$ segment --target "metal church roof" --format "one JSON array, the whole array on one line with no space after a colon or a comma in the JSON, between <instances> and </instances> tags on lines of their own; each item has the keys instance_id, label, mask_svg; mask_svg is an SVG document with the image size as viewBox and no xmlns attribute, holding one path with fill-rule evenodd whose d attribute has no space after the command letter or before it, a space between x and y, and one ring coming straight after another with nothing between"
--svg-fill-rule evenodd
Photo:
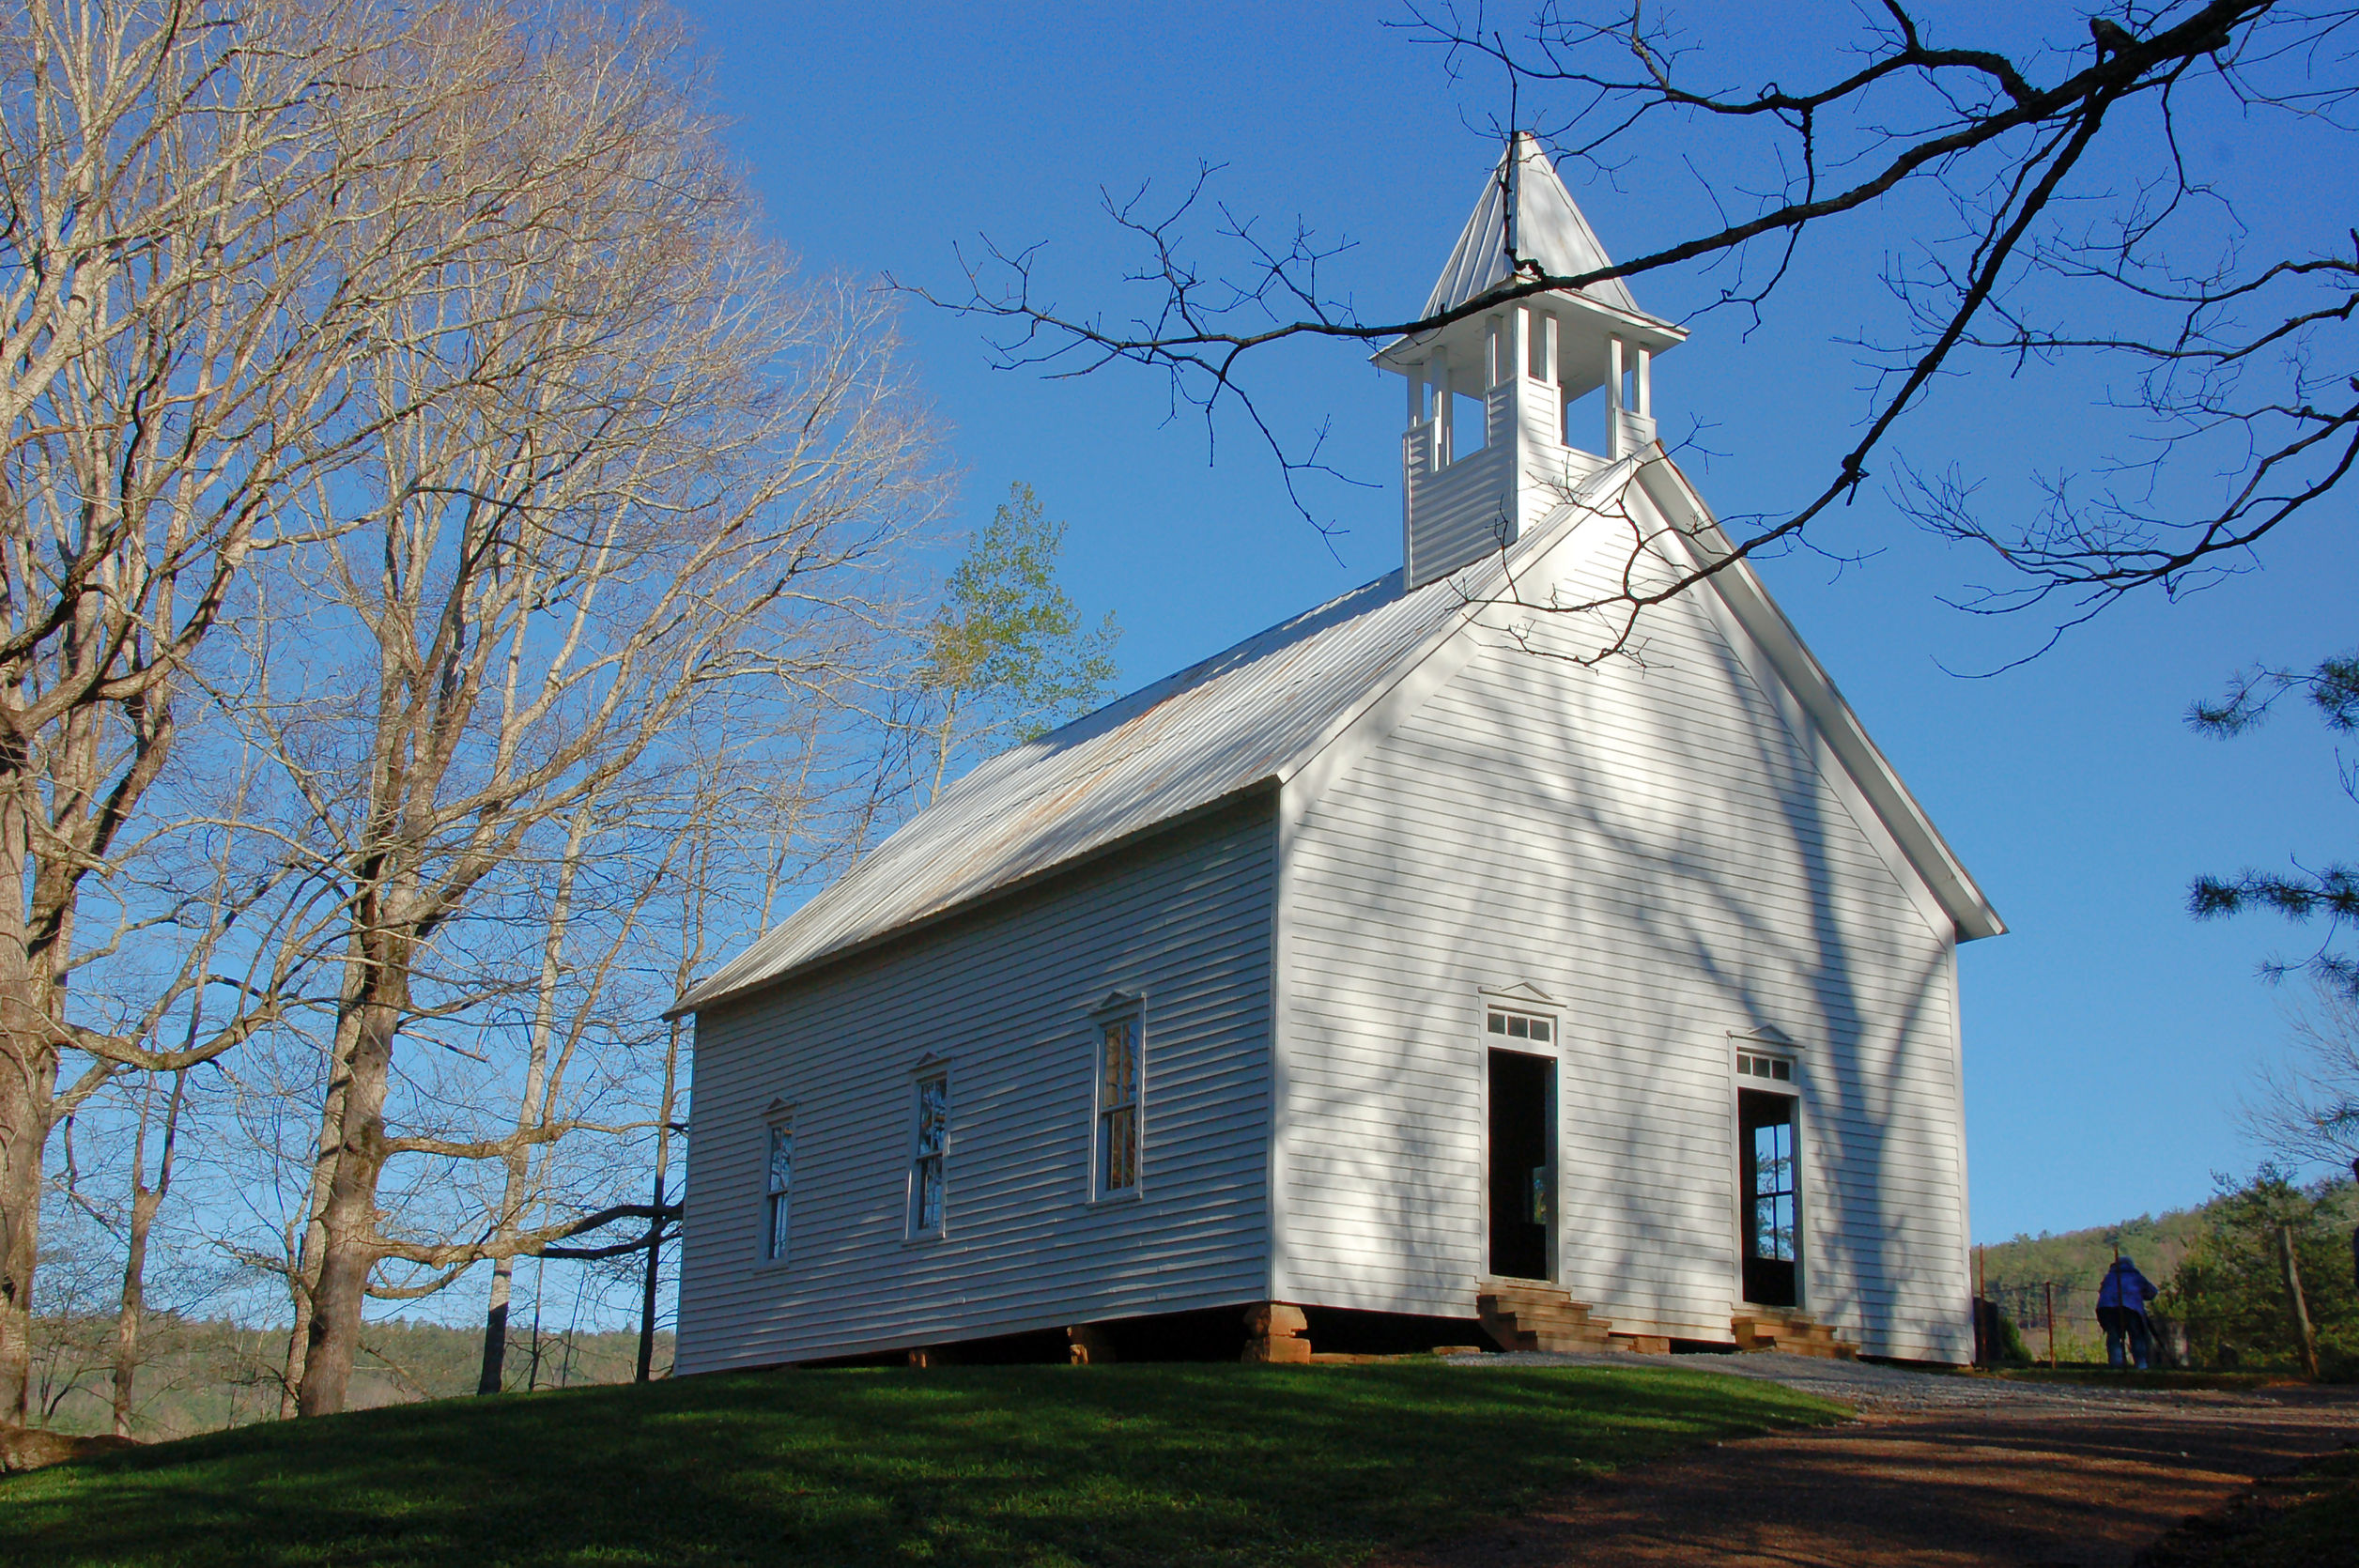
<instances>
[{"instance_id":1,"label":"metal church roof","mask_svg":"<svg viewBox=\"0 0 2359 1568\"><path fill-rule=\"evenodd\" d=\"M1520 131L1514 135L1491 175L1424 310L1428 318L1476 300L1517 276L1517 261L1534 262L1550 277L1569 277L1611 266L1611 262L1535 137ZM1623 280L1615 277L1592 284L1579 291L1596 301L1637 315L1644 315Z\"/></svg>"},{"instance_id":2,"label":"metal church roof","mask_svg":"<svg viewBox=\"0 0 2359 1568\"><path fill-rule=\"evenodd\" d=\"M1444 578L1404 594L1398 570L1279 624L1073 723L983 762L809 902L680 1000L680 1010L701 1008L939 914L1287 772L1387 684L1384 678L1462 620L1477 577L1500 568L1496 557L1459 576L1467 592Z\"/></svg>"},{"instance_id":3,"label":"metal church roof","mask_svg":"<svg viewBox=\"0 0 2359 1568\"><path fill-rule=\"evenodd\" d=\"M1396 570L1056 730L983 762L809 902L680 999L674 1011L696 1010L764 986L810 964L863 947L1253 787L1292 776L1501 590L1507 568L1546 551L1636 479L1683 513L1689 537L1719 539L1718 527L1673 464L1657 454L1608 464L1507 551L1405 593ZM1966 938L2006 929L1742 561L1712 580L1819 724Z\"/></svg>"}]
</instances>

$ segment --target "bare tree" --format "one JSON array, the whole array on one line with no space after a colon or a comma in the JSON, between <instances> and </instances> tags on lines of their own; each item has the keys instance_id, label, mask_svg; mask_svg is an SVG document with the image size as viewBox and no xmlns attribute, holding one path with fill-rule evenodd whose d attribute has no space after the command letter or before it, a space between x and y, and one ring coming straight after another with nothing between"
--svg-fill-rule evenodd
<instances>
[{"instance_id":1,"label":"bare tree","mask_svg":"<svg viewBox=\"0 0 2359 1568\"><path fill-rule=\"evenodd\" d=\"M1754 315L1794 270L1801 236L1928 192L1955 217L1885 276L1910 325L1906 338L1868 351L1874 384L1854 444L1829 459L1818 488L1788 511L1731 521L1727 537L1636 541L1642 570L1534 608L1596 620L1599 655L1629 651L1641 613L1738 561L1804 538L1814 520L1857 494L1910 414L1978 353L2013 371L2081 355L2119 367L2148 446L2120 461L2120 482L2092 492L2052 479L2040 515L1991 522L1977 515L1971 479L1891 456L1894 499L1927 528L1991 551L2007 575L1964 602L1983 611L2052 604L2067 623L2147 585L2176 593L2240 565L2246 552L2341 484L2359 452L2359 390L2348 331L2359 299L2359 250L2238 249L2230 187L2194 169L2176 130L2196 105L2336 135L2359 79L2349 68L2350 7L2287 0L2185 0L2057 19L2079 36L2028 51L1982 44L1973 19L1935 29L1899 0L1864 8L1854 37L1826 39L1826 66L1812 80L1745 84L1746 61L1720 61L1659 7L1540 0L1503 22L1480 0L1411 0L1393 25L1457 72L1501 83L1513 108L1500 131L1534 128L1566 159L1609 170L1644 135L1685 137L1704 167L1741 171L1707 183L1717 225L1596 271L1558 277L1519 254L1509 282L1445 315L1369 319L1334 283L1343 249L1302 226L1276 234L1211 199L1209 170L1178 200L1158 206L1148 189L1103 205L1141 257L1126 276L1136 304L1075 313L1046 298L1037 250L983 242L957 292L916 291L994 325L998 362L1075 377L1127 364L1162 377L1174 406L1241 420L1270 446L1298 508L1323 527L1303 479L1326 470L1316 429L1295 431L1255 392L1252 370L1275 345L1303 341L1355 346L1426 331L1535 294L1661 272L1691 273L1705 284L1706 309ZM2176 455L2175 477L2213 483L2213 500L2164 506L2154 477Z\"/></svg>"},{"instance_id":2,"label":"bare tree","mask_svg":"<svg viewBox=\"0 0 2359 1568\"><path fill-rule=\"evenodd\" d=\"M464 1141L398 1130L386 1119L406 1029L470 1001L439 991L436 948L517 865L550 862L532 847L614 780L696 754L701 715L748 688L791 703L842 678L883 548L936 503L926 432L900 389L884 307L856 288L799 284L763 244L676 70L677 38L655 23L584 10L484 19L415 42L414 78L452 85L402 174L440 194L409 238L442 257L429 284L388 305L359 381L383 420L365 471L310 492L313 530L332 543L287 562L278 612L303 634L281 643L271 697L244 716L281 765L297 809L286 840L336 892L346 929L312 1213L296 1267L304 1323L297 1407L313 1415L343 1407L372 1282L388 1263L448 1273L549 1243L640 1206L491 1237L422 1239L380 1220L378 1189L389 1160L501 1158L516 1135ZM571 1130L562 1121L526 1135L546 1144Z\"/></svg>"},{"instance_id":3,"label":"bare tree","mask_svg":"<svg viewBox=\"0 0 2359 1568\"><path fill-rule=\"evenodd\" d=\"M571 1068L586 1043L599 1043L656 1011L652 986L633 994L617 985L638 953L655 942L646 921L650 905L670 891L678 857L690 847L689 838L676 831L658 831L635 847L626 829L655 826L650 801L592 798L579 803L565 822L563 842L541 937L541 961L525 1031L523 1076L513 1126L505 1138L462 1143L446 1135L442 1142L470 1159L487 1155L499 1162L501 1185L486 1226L493 1267L478 1393L501 1391L514 1264L527 1232L535 1214L552 1207L551 1163L563 1141L586 1132L616 1137L660 1128L671 1113L660 1101L651 1117L602 1115L569 1093ZM584 863L594 856L622 860L616 897L604 908L584 908ZM651 1205L650 1234L658 1231L668 1217L660 1190ZM426 1278L423 1289L438 1289L456 1273L447 1268ZM575 1203L567 1219L613 1207ZM601 822L602 812L618 809L627 821ZM423 1287L399 1287L409 1297Z\"/></svg>"},{"instance_id":4,"label":"bare tree","mask_svg":"<svg viewBox=\"0 0 2359 1568\"><path fill-rule=\"evenodd\" d=\"M146 1310L145 1271L152 1224L171 1186L175 1150L184 1101L188 1068L173 1072L158 1136L160 1146L156 1178L151 1185L146 1178L147 1147L157 1075L149 1074L139 1108L132 1154L131 1201L126 1225L125 1258L116 1332L113 1375L113 1423L116 1436L131 1436L136 1377L141 1357L140 1333Z\"/></svg>"},{"instance_id":5,"label":"bare tree","mask_svg":"<svg viewBox=\"0 0 2359 1568\"><path fill-rule=\"evenodd\" d=\"M293 540L279 524L285 497L335 467L358 438L343 370L375 295L402 287L400 255L349 251L350 192L401 121L408 102L371 67L394 14L368 0L30 0L0 21L0 869L12 892L0 906L0 1417L26 1410L27 1337L45 1149L57 1120L119 1067L173 1072L228 1049L277 1015L268 993L220 1011L208 1035L168 1052L150 1048L161 1024L209 978L185 962L101 1021L75 1002L74 980L130 943L162 951L175 932L174 906L117 901L113 930L85 930L93 889L113 889L162 835L142 818L174 761L188 683L251 561ZM68 1053L88 1065L61 1093L59 1072Z\"/></svg>"},{"instance_id":6,"label":"bare tree","mask_svg":"<svg viewBox=\"0 0 2359 1568\"><path fill-rule=\"evenodd\" d=\"M98 1398L111 1360L114 1324L106 1307L116 1280L105 1218L75 1200L81 1196L60 1182L61 1204L44 1230L42 1311L34 1321L26 1424L45 1423L76 1394Z\"/></svg>"},{"instance_id":7,"label":"bare tree","mask_svg":"<svg viewBox=\"0 0 2359 1568\"><path fill-rule=\"evenodd\" d=\"M668 1188L673 1135L686 1128L679 1120L685 1020L676 1014L668 1019L660 1090L656 1102L649 1225L641 1284L640 1324L634 1380L642 1383L652 1379L658 1301L661 1285L662 1251L668 1222L675 1235L686 1207ZM705 928L699 922L685 931L680 952L690 961L680 965L682 994L702 967Z\"/></svg>"},{"instance_id":8,"label":"bare tree","mask_svg":"<svg viewBox=\"0 0 2359 1568\"><path fill-rule=\"evenodd\" d=\"M2359 1000L2337 984L2320 981L2307 1004L2291 1013L2291 1047L2284 1058L2267 1065L2259 1074L2256 1094L2243 1109L2245 1130L2267 1149L2291 1166L2321 1165L2338 1173L2359 1156Z\"/></svg>"}]
</instances>

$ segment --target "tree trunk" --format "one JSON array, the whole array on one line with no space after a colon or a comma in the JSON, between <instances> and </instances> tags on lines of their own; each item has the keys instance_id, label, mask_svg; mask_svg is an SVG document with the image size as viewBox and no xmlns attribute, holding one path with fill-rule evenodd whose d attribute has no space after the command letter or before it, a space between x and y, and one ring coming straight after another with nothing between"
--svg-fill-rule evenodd
<instances>
[{"instance_id":1,"label":"tree trunk","mask_svg":"<svg viewBox=\"0 0 2359 1568\"><path fill-rule=\"evenodd\" d=\"M300 1391L304 1376L320 1262L325 1247L324 1220L333 1174L344 1137L346 1076L336 1073L323 1097L319 1135L300 1243L291 1249L293 1272L290 1279L291 1322L282 1384L281 1419L294 1419L300 1412Z\"/></svg>"},{"instance_id":2,"label":"tree trunk","mask_svg":"<svg viewBox=\"0 0 2359 1568\"><path fill-rule=\"evenodd\" d=\"M332 1414L345 1409L357 1357L368 1282L378 1257L375 1243L377 1186L387 1156L383 1114L408 973L407 954L387 951L400 944L371 941L366 955L356 958L358 997L347 1005L345 1030L352 1044L343 1055L343 1138L336 1148L318 1229L322 1242L297 1406L300 1416Z\"/></svg>"},{"instance_id":3,"label":"tree trunk","mask_svg":"<svg viewBox=\"0 0 2359 1568\"><path fill-rule=\"evenodd\" d=\"M186 1073L176 1073L163 1130L157 1182L151 1189L144 1183L146 1109L145 1102L134 1145L133 1193L116 1344L113 1394L114 1435L130 1437L141 1321L144 1311L144 1269L149 1232L154 1218L169 1190L178 1115L184 1095Z\"/></svg>"},{"instance_id":4,"label":"tree trunk","mask_svg":"<svg viewBox=\"0 0 2359 1568\"><path fill-rule=\"evenodd\" d=\"M289 1282L291 1318L282 1375L280 1419L292 1419L299 1414L299 1397L308 1345L315 1271L308 1266L316 1254L311 1238L316 1228L316 1222L307 1218L303 1243L295 1255L295 1272Z\"/></svg>"},{"instance_id":5,"label":"tree trunk","mask_svg":"<svg viewBox=\"0 0 2359 1568\"><path fill-rule=\"evenodd\" d=\"M501 1392L512 1287L513 1257L501 1257L495 1262L486 1325L477 1393L482 1396Z\"/></svg>"},{"instance_id":6,"label":"tree trunk","mask_svg":"<svg viewBox=\"0 0 2359 1568\"><path fill-rule=\"evenodd\" d=\"M28 950L21 895L26 866L22 811L0 807L0 882L13 877L9 896L0 899L0 919L15 929L0 932L0 1422L31 1425L32 1306L46 1143L53 1123L59 1057L53 1042L36 964Z\"/></svg>"},{"instance_id":7,"label":"tree trunk","mask_svg":"<svg viewBox=\"0 0 2359 1568\"><path fill-rule=\"evenodd\" d=\"M502 1391L507 1330L513 1287L514 1255L495 1258L477 1390L479 1395L498 1394ZM504 1243L513 1244L529 1186L529 1151L519 1147L507 1158L501 1207L494 1234ZM532 1074L536 1080L541 1063L536 1051ZM537 1090L528 1088L526 1099L528 1106ZM519 1115L519 1130L527 1124Z\"/></svg>"},{"instance_id":8,"label":"tree trunk","mask_svg":"<svg viewBox=\"0 0 2359 1568\"><path fill-rule=\"evenodd\" d=\"M953 689L946 698L943 717L933 735L936 747L936 762L925 805L929 806L940 796L947 771L948 756L952 745L954 730L959 713L958 693Z\"/></svg>"},{"instance_id":9,"label":"tree trunk","mask_svg":"<svg viewBox=\"0 0 2359 1568\"><path fill-rule=\"evenodd\" d=\"M2276 1240L2290 1318L2300 1363L2305 1377L2315 1381L2320 1375L2314 1330L2308 1313L2290 1226L2280 1224L2276 1230Z\"/></svg>"},{"instance_id":10,"label":"tree trunk","mask_svg":"<svg viewBox=\"0 0 2359 1568\"><path fill-rule=\"evenodd\" d=\"M29 1426L31 1389L31 1308L38 1247L43 1158L57 1066L54 1052L34 1044L22 1033L11 1031L0 1054L0 1422Z\"/></svg>"},{"instance_id":11,"label":"tree trunk","mask_svg":"<svg viewBox=\"0 0 2359 1568\"><path fill-rule=\"evenodd\" d=\"M549 1117L549 1057L559 989L568 978L563 954L580 855L596 818L595 800L586 801L570 818L556 893L544 938L525 1078L515 1126L519 1142L506 1156L502 1201L495 1233L504 1247L513 1247L531 1191L532 1152L520 1139ZM493 1395L501 1391L513 1266L513 1253L497 1258L477 1393Z\"/></svg>"}]
</instances>

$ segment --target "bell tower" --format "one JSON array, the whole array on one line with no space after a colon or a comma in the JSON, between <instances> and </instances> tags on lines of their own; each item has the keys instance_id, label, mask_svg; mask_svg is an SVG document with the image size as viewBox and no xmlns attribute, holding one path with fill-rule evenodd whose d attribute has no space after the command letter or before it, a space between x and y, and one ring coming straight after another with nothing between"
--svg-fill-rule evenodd
<instances>
[{"instance_id":1,"label":"bell tower","mask_svg":"<svg viewBox=\"0 0 2359 1568\"><path fill-rule=\"evenodd\" d=\"M1642 312L1620 279L1510 299L1503 291L1537 276L1573 277L1611 264L1535 137L1517 131L1484 191L1422 313L1427 317L1476 307L1443 327L1397 340L1376 354L1374 363L1406 378L1408 421L1403 441L1404 585L1418 587L1515 542L1612 463L1654 449L1652 358L1685 340L1683 329ZM1601 408L1583 402L1603 389Z\"/></svg>"}]
</instances>

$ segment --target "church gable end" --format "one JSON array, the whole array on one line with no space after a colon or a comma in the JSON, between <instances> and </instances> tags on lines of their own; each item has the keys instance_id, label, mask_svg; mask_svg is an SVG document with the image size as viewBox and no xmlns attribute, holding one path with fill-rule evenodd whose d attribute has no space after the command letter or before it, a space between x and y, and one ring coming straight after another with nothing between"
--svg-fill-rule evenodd
<instances>
[{"instance_id":1,"label":"church gable end","mask_svg":"<svg viewBox=\"0 0 2359 1568\"><path fill-rule=\"evenodd\" d=\"M1282 1046L1289 1092L1281 1122L1281 1207L1322 1221L1283 1227L1282 1276L1303 1299L1393 1312L1441 1312L1484 1274L1484 1013L1520 982L1555 1022L1562 1084L1561 1285L1606 1317L1669 1337L1726 1339L1737 1271L1729 1039L1771 1027L1807 1052L1812 1314L1888 1355L1949 1356L1964 1288L1963 1159L1950 934L1765 692L1700 600L1669 606L1651 635L1649 662L1583 669L1467 631L1475 648L1434 691L1309 798L1287 802ZM1421 1224L1403 1231L1384 1216L1414 1211Z\"/></svg>"}]
</instances>

